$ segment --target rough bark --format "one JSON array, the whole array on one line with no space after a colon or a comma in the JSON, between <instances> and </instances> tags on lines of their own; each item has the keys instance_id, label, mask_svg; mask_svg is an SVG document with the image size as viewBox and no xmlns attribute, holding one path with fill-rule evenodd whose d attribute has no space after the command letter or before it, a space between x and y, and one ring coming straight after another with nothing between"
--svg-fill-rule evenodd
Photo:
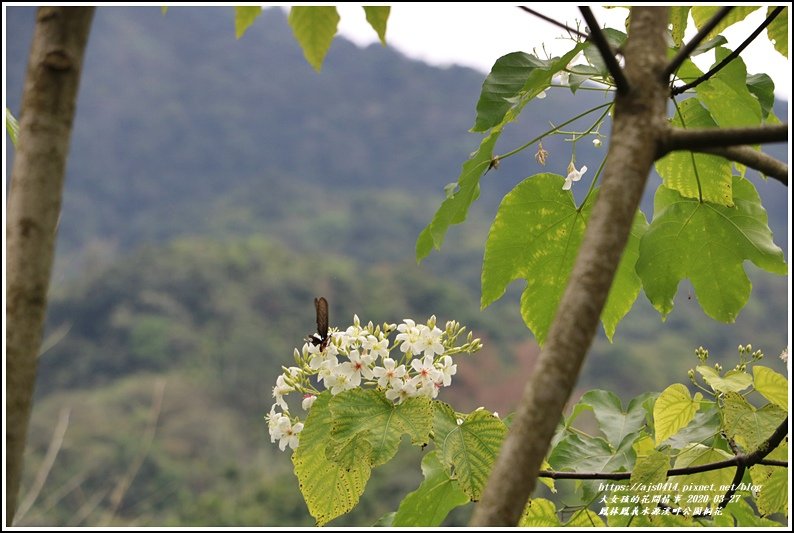
<instances>
[{"instance_id":1,"label":"rough bark","mask_svg":"<svg viewBox=\"0 0 794 533\"><path fill-rule=\"evenodd\" d=\"M665 32L668 19L667 7L633 7L629 35L625 48L626 74L630 90L616 98L614 123L602 186L568 285L557 310L556 316L534 372L525 389L510 430L494 466L491 476L471 521L472 526L515 526L535 486L542 461L547 451L558 421L576 383L582 363L593 337L632 224L649 172L657 153L657 141L666 127L665 106L669 90L665 78L666 55Z\"/></svg>"},{"instance_id":2,"label":"rough bark","mask_svg":"<svg viewBox=\"0 0 794 533\"><path fill-rule=\"evenodd\" d=\"M40 345L55 244L56 225L60 214L63 180L82 64L94 8L72 7L42 7L37 10L36 25L28 65L20 113L19 131L8 200L6 240L7 261L6 342L6 429L6 507L8 524L13 524L22 470L23 456L35 382L38 349Z\"/></svg>"}]
</instances>

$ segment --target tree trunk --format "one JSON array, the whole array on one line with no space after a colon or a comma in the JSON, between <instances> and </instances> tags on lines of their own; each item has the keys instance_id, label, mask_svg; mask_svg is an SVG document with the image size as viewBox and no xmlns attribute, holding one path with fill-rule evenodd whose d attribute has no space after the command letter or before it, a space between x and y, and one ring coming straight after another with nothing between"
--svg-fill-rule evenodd
<instances>
[{"instance_id":1,"label":"tree trunk","mask_svg":"<svg viewBox=\"0 0 794 533\"><path fill-rule=\"evenodd\" d=\"M535 370L525 389L510 430L471 522L472 526L516 526L536 483L537 475L565 406L574 388L583 360L592 340L644 189L645 184L656 155L658 140L666 127L665 106L669 90L663 74L667 62L665 36L668 20L668 8L634 7L631 11L630 33L625 46L625 73L630 90L616 98L614 122L602 187L595 205L569 282L558 308L555 319Z\"/></svg>"},{"instance_id":2,"label":"tree trunk","mask_svg":"<svg viewBox=\"0 0 794 533\"><path fill-rule=\"evenodd\" d=\"M20 121L7 210L6 248L7 252L6 353L6 444L7 454L6 505L8 525L13 523L22 470L23 456L34 388L38 353L43 327L49 281L54 255L56 228L60 213L64 175L83 57L95 8L71 7L42 7L37 10L36 24L29 60L20 112Z\"/></svg>"}]
</instances>

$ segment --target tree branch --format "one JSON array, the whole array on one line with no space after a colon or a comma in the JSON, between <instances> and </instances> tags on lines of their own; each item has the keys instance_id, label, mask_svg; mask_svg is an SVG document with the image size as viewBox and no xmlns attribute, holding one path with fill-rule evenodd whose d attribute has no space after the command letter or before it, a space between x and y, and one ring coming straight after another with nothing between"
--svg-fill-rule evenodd
<instances>
[{"instance_id":1,"label":"tree branch","mask_svg":"<svg viewBox=\"0 0 794 533\"><path fill-rule=\"evenodd\" d=\"M6 316L7 450L6 507L8 524L13 524L22 471L24 450L29 421L50 276L54 255L56 227L60 212L64 175L84 53L95 7L38 7L21 104L19 130L7 206L6 248L7 252Z\"/></svg>"},{"instance_id":2,"label":"tree branch","mask_svg":"<svg viewBox=\"0 0 794 533\"><path fill-rule=\"evenodd\" d=\"M668 14L667 7L636 6L631 9L631 25L625 47L625 75L633 90L616 95L614 121L601 189L592 211L576 261L534 371L524 391L508 434L502 446L471 522L472 526L515 526L536 484L538 473L563 410L574 388L587 351L595 334L603 308L629 235L630 228L656 155L657 140L667 127L665 109L670 89L661 75L667 61L665 36Z\"/></svg>"},{"instance_id":3,"label":"tree branch","mask_svg":"<svg viewBox=\"0 0 794 533\"><path fill-rule=\"evenodd\" d=\"M788 417L786 417L780 424L769 438L764 441L755 451L743 457L743 464L746 466L753 466L762 460L778 446L788 434Z\"/></svg>"},{"instance_id":4,"label":"tree branch","mask_svg":"<svg viewBox=\"0 0 794 533\"><path fill-rule=\"evenodd\" d=\"M740 466L748 467L758 464L763 464L767 466L772 466L788 468L788 462L784 461L776 461L760 460L752 462L747 455L737 454L735 457L712 463L687 467L668 469L666 476L688 475L718 470ZM559 471L544 470L539 472L538 477L554 479L566 479L589 480L601 479L610 480L629 480L633 472L581 472Z\"/></svg>"},{"instance_id":5,"label":"tree branch","mask_svg":"<svg viewBox=\"0 0 794 533\"><path fill-rule=\"evenodd\" d=\"M676 72L681 65L691 54L695 49L722 20L731 10L733 6L725 6L720 9L695 35L685 46L681 48L674 58L670 62L664 70L664 77L666 83L670 76Z\"/></svg>"},{"instance_id":6,"label":"tree branch","mask_svg":"<svg viewBox=\"0 0 794 533\"><path fill-rule=\"evenodd\" d=\"M739 56L744 49L773 21L784 8L782 5L774 9L770 14L748 38L744 41L730 54L723 59L719 64L715 66L702 76L691 82L681 86L672 89L671 94L673 96L680 94L689 89L693 88L702 83L710 78L734 59Z\"/></svg>"},{"instance_id":7,"label":"tree branch","mask_svg":"<svg viewBox=\"0 0 794 533\"><path fill-rule=\"evenodd\" d=\"M788 124L766 125L757 127L737 128L669 128L660 139L659 146L659 158L672 150L691 150L741 145L746 145L784 142L788 141Z\"/></svg>"},{"instance_id":8,"label":"tree branch","mask_svg":"<svg viewBox=\"0 0 794 533\"><path fill-rule=\"evenodd\" d=\"M616 89L619 94L626 94L630 87L624 73L617 60L613 51L601 29L590 8L585 6L580 6L579 8L590 30L590 38L598 49L602 57L609 72L612 76L616 85Z\"/></svg>"},{"instance_id":9,"label":"tree branch","mask_svg":"<svg viewBox=\"0 0 794 533\"><path fill-rule=\"evenodd\" d=\"M788 165L773 157L758 151L748 146L734 146L722 148L704 148L693 150L694 151L720 156L732 161L742 164L778 181L788 187Z\"/></svg>"},{"instance_id":10,"label":"tree branch","mask_svg":"<svg viewBox=\"0 0 794 533\"><path fill-rule=\"evenodd\" d=\"M547 22L548 22L565 30L570 34L572 34L584 39L588 39L588 35L575 29L571 28L565 24L525 6L518 6L518 8Z\"/></svg>"}]
</instances>

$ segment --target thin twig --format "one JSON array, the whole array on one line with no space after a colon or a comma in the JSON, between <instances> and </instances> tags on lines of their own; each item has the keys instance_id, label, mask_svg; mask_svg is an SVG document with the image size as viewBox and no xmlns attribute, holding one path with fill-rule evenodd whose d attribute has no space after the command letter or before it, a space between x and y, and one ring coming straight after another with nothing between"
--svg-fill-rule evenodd
<instances>
[{"instance_id":1,"label":"thin twig","mask_svg":"<svg viewBox=\"0 0 794 533\"><path fill-rule=\"evenodd\" d=\"M756 127L736 128L691 128L687 129L671 127L660 141L659 158L670 151L679 150L693 150L705 148L716 148L728 146L761 144L783 142L788 141L788 124L766 125Z\"/></svg>"},{"instance_id":2,"label":"thin twig","mask_svg":"<svg viewBox=\"0 0 794 533\"><path fill-rule=\"evenodd\" d=\"M45 483L54 464L56 458L62 446L64 437L69 424L70 408L62 408L47 451L34 480L33 484L19 505L15 515L15 523L19 523L30 509L37 499Z\"/></svg>"},{"instance_id":3,"label":"thin twig","mask_svg":"<svg viewBox=\"0 0 794 533\"><path fill-rule=\"evenodd\" d=\"M598 49L610 74L615 81L616 89L619 94L624 94L628 92L629 88L629 84L622 69L619 64L612 49L593 14L591 8L584 6L580 6L580 10L590 30L590 38Z\"/></svg>"},{"instance_id":4,"label":"thin twig","mask_svg":"<svg viewBox=\"0 0 794 533\"><path fill-rule=\"evenodd\" d=\"M719 156L744 165L780 182L784 185L788 187L788 165L777 159L764 153L758 151L748 146L729 146L731 147L709 148L705 148L695 149L695 151Z\"/></svg>"},{"instance_id":5,"label":"thin twig","mask_svg":"<svg viewBox=\"0 0 794 533\"><path fill-rule=\"evenodd\" d=\"M720 9L695 35L685 46L681 48L674 58L670 62L664 70L664 77L666 79L676 72L681 65L691 54L695 49L709 34L725 17L732 10L732 6L725 6Z\"/></svg>"},{"instance_id":6,"label":"thin twig","mask_svg":"<svg viewBox=\"0 0 794 533\"><path fill-rule=\"evenodd\" d=\"M588 35L575 29L571 28L565 24L525 6L518 6L518 8L543 20L559 27L565 30L570 34L572 34L584 39L588 39Z\"/></svg>"},{"instance_id":7,"label":"thin twig","mask_svg":"<svg viewBox=\"0 0 794 533\"><path fill-rule=\"evenodd\" d=\"M723 509L729 504L731 500L743 478L746 469L743 465L738 467L737 468L734 477L730 485L723 498L717 508Z\"/></svg>"},{"instance_id":8,"label":"thin twig","mask_svg":"<svg viewBox=\"0 0 794 533\"><path fill-rule=\"evenodd\" d=\"M779 445L788 433L788 418L786 417L769 437L753 452L749 454L736 453L734 457L708 464L669 469L666 476L686 475L718 470L731 467L740 467L747 468L763 462L767 465L788 468L788 463L781 461L764 461L765 457ZM568 472L543 470L539 472L539 477L555 479L596 479L623 480L630 479L632 472Z\"/></svg>"},{"instance_id":9,"label":"thin twig","mask_svg":"<svg viewBox=\"0 0 794 533\"><path fill-rule=\"evenodd\" d=\"M686 84L672 89L671 95L677 95L697 86L710 78L734 59L739 56L744 49L772 22L784 8L782 5L774 9L770 14L747 39L743 42L732 52L722 60L719 64L715 66L706 73L695 80Z\"/></svg>"}]
</instances>

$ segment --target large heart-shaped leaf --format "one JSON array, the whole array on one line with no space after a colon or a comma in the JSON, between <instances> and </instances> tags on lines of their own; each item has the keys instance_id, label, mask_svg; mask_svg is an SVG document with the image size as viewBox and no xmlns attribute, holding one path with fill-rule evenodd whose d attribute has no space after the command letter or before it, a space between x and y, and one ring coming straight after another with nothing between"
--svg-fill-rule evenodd
<instances>
[{"instance_id":1,"label":"large heart-shaped leaf","mask_svg":"<svg viewBox=\"0 0 794 533\"><path fill-rule=\"evenodd\" d=\"M756 126L760 125L762 116L760 104L747 87L747 74L745 65L740 56L731 61L717 72L713 77L697 86L696 90L699 100L703 103L718 126L723 127L737 127ZM730 50L719 46L715 51L716 62L719 63L730 54Z\"/></svg>"},{"instance_id":2,"label":"large heart-shaped leaf","mask_svg":"<svg viewBox=\"0 0 794 533\"><path fill-rule=\"evenodd\" d=\"M545 173L535 175L523 181L504 197L491 228L486 245L483 263L481 306L485 307L503 295L509 283L516 279L526 279L527 285L521 297L521 312L525 322L540 344L544 342L576 258L596 194L590 195L585 205L577 209L571 192L562 190L564 179L560 175ZM627 249L622 258L602 315L607 333L611 335L617 323L631 307L639 292L640 283L634 269L637 256L632 250L639 250L638 243L646 228L644 216L639 211L635 217Z\"/></svg>"},{"instance_id":3,"label":"large heart-shaped leaf","mask_svg":"<svg viewBox=\"0 0 794 533\"><path fill-rule=\"evenodd\" d=\"M684 197L699 199L728 206L733 205L731 164L725 159L717 156L683 151L675 151L658 160L655 166L666 187L679 192ZM684 128L716 128L717 124L706 109L694 98L690 98L678 105L678 111L671 121L673 126Z\"/></svg>"},{"instance_id":4,"label":"large heart-shaped leaf","mask_svg":"<svg viewBox=\"0 0 794 533\"><path fill-rule=\"evenodd\" d=\"M421 466L424 480L416 490L408 494L402 501L390 525L396 527L439 527L451 510L469 502L469 498L461 489L457 481L450 478L434 451L429 453L423 458Z\"/></svg>"},{"instance_id":5,"label":"large heart-shaped leaf","mask_svg":"<svg viewBox=\"0 0 794 533\"><path fill-rule=\"evenodd\" d=\"M332 419L329 407L330 393L326 391L319 395L312 406L300 436L300 444L293 454L292 459L302 492L310 513L316 520L318 524L322 525L352 509L358 502L371 473L370 460L367 458L347 467L326 458L326 450L332 425Z\"/></svg>"},{"instance_id":6,"label":"large heart-shaped leaf","mask_svg":"<svg viewBox=\"0 0 794 533\"><path fill-rule=\"evenodd\" d=\"M735 207L731 208L686 198L662 185L656 193L654 219L640 243L640 256L636 264L646 295L659 312L665 316L671 311L679 282L687 278L691 280L702 308L709 316L724 322L733 322L749 297L752 286L741 264L748 259L757 266L772 273L786 275L787 269L782 250L773 243L766 212L762 206L757 192L750 182L741 178L734 178L733 184Z\"/></svg>"},{"instance_id":7,"label":"large heart-shaped leaf","mask_svg":"<svg viewBox=\"0 0 794 533\"><path fill-rule=\"evenodd\" d=\"M442 402L434 401L433 439L438 451L438 457L452 477L455 478L468 497L475 501L479 499L507 430L503 422L492 414L484 410L477 410L460 420L450 406Z\"/></svg>"},{"instance_id":8,"label":"large heart-shaped leaf","mask_svg":"<svg viewBox=\"0 0 794 533\"><path fill-rule=\"evenodd\" d=\"M330 459L336 460L336 454L345 450L345 445L352 440L365 439L371 447L370 462L374 467L388 462L396 452L403 434L410 434L413 444L420 446L427 444L432 422L432 411L428 397L414 397L396 405L385 397L384 391L358 388L343 392L332 398L329 405L333 420L331 434L331 444L327 453Z\"/></svg>"}]
</instances>

